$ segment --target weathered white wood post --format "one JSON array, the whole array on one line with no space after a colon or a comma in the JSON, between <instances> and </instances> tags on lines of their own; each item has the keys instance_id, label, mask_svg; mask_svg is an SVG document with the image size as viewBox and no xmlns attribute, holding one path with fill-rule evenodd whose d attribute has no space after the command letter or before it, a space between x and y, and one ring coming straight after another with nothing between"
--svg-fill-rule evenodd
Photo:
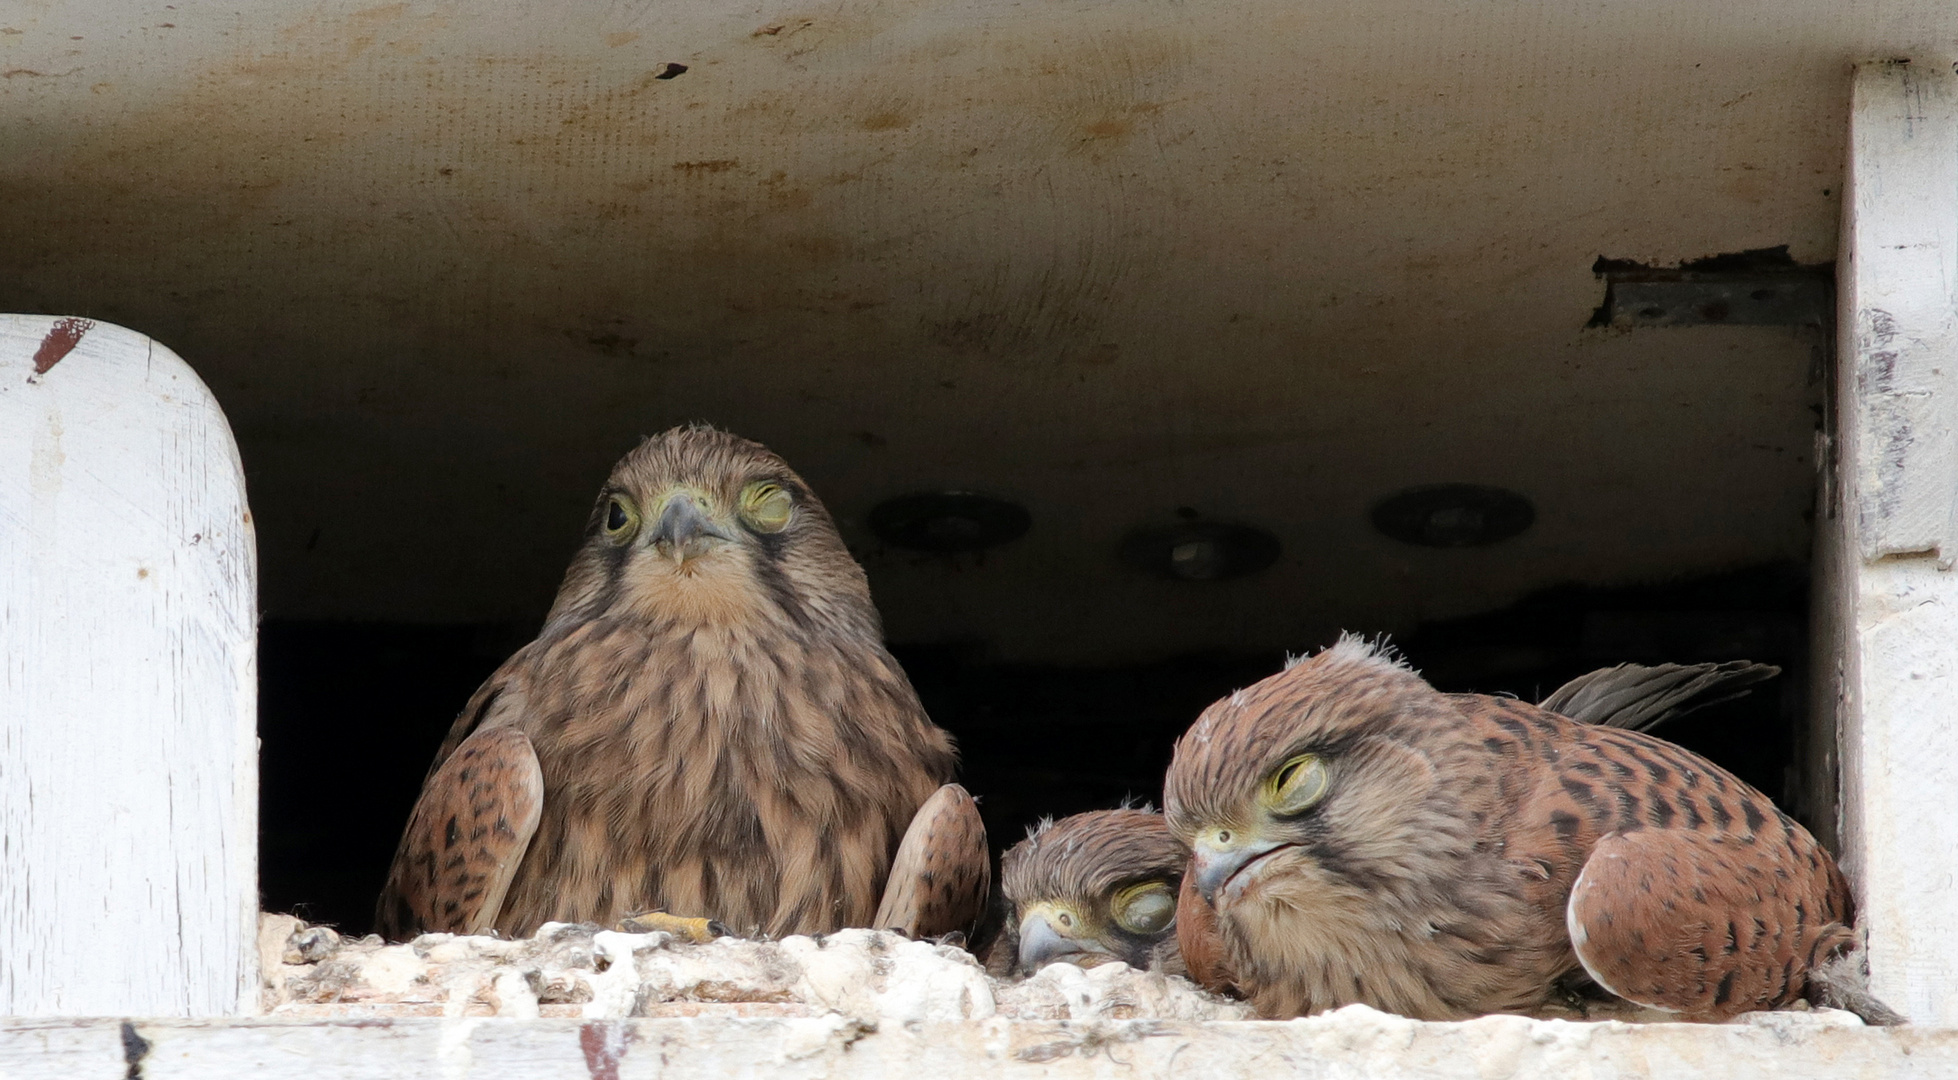
<instances>
[{"instance_id":1,"label":"weathered white wood post","mask_svg":"<svg viewBox=\"0 0 1958 1080\"><path fill-rule=\"evenodd\" d=\"M1823 720L1832 719L1841 759L1841 844L1868 931L1875 992L1916 1022L1958 1023L1958 573L1951 568L1958 557L1958 80L1948 59L1865 65L1855 75L1839 267L1839 338L1833 485L1826 484L1817 558Z\"/></svg>"},{"instance_id":2,"label":"weathered white wood post","mask_svg":"<svg viewBox=\"0 0 1958 1080\"><path fill-rule=\"evenodd\" d=\"M106 323L0 314L0 1014L221 1017L251 1011L256 991L256 574L254 537L238 454L224 416L206 387L178 356L142 335Z\"/></svg>"}]
</instances>

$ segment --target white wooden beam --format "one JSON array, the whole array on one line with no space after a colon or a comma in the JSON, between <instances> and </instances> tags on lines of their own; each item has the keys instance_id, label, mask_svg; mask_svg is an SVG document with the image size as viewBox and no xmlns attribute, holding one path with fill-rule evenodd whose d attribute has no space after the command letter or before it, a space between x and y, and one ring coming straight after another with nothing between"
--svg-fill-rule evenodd
<instances>
[{"instance_id":1,"label":"white wooden beam","mask_svg":"<svg viewBox=\"0 0 1958 1080\"><path fill-rule=\"evenodd\" d=\"M141 335L106 323L0 314L0 740L0 1014L216 1017L249 1012L256 996L256 575L254 538L239 459L225 418L206 387L176 354Z\"/></svg>"},{"instance_id":2,"label":"white wooden beam","mask_svg":"<svg viewBox=\"0 0 1958 1080\"><path fill-rule=\"evenodd\" d=\"M1841 754L1840 841L1868 934L1875 992L1918 1022L1958 1023L1958 713L1958 539L1958 79L1948 61L1866 64L1855 73L1839 268L1839 335L1834 476L1818 519L1820 705Z\"/></svg>"},{"instance_id":3,"label":"white wooden beam","mask_svg":"<svg viewBox=\"0 0 1958 1080\"><path fill-rule=\"evenodd\" d=\"M1727 1025L1580 1023L1495 1017L1460 1023L1422 1023L1357 1007L1293 1022L1043 1021L990 1020L868 1027L837 1014L807 1018L695 1018L597 1021L466 1017L299 1023L258 1020L190 1022L0 1022L0 1075L206 1080L393 1080L400 1077L442 1077L448 1080L722 1080L811 1080L825 1076L862 1080L1109 1080L1121 1077L1281 1076L1303 1080L1491 1080L1495 1078L1584 1076L1590 1080L1811 1080L1946 1078L1958 1074L1958 1034L1945 1029L1837 1027L1809 1014L1771 1014L1756 1022Z\"/></svg>"}]
</instances>

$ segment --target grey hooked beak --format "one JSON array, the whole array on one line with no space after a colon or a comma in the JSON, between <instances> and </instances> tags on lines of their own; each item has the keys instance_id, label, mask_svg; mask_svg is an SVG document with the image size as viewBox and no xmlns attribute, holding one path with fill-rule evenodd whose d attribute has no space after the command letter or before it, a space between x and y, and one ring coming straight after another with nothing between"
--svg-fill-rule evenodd
<instances>
[{"instance_id":1,"label":"grey hooked beak","mask_svg":"<svg viewBox=\"0 0 1958 1080\"><path fill-rule=\"evenodd\" d=\"M687 493L675 493L667 499L653 533L652 542L656 547L663 546L676 563L683 563L705 552L710 539L731 540L732 536L713 522Z\"/></svg>"},{"instance_id":2,"label":"grey hooked beak","mask_svg":"<svg viewBox=\"0 0 1958 1080\"><path fill-rule=\"evenodd\" d=\"M1043 912L1030 912L1021 923L1018 954L1020 969L1029 974L1051 963L1059 961L1079 962L1091 955L1098 960L1112 954L1091 939L1075 938L1056 928Z\"/></svg>"},{"instance_id":3,"label":"grey hooked beak","mask_svg":"<svg viewBox=\"0 0 1958 1080\"><path fill-rule=\"evenodd\" d=\"M1193 847L1192 871L1196 888L1202 899L1214 907L1218 891L1235 875L1255 860L1285 845L1283 841L1268 841L1240 835L1221 840L1214 831L1200 835Z\"/></svg>"}]
</instances>

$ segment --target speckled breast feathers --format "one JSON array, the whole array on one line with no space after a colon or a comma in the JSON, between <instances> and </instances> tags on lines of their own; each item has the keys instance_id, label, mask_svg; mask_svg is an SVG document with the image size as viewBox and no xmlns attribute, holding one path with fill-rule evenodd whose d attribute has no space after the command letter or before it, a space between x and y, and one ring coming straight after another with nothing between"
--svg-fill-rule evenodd
<instances>
[{"instance_id":1,"label":"speckled breast feathers","mask_svg":"<svg viewBox=\"0 0 1958 1080\"><path fill-rule=\"evenodd\" d=\"M450 906L479 908L475 922L520 935L547 920L608 922L650 908L719 919L737 931L814 932L871 921L895 851L915 811L952 774L951 738L928 721L907 679L886 650L865 580L820 503L796 474L764 447L709 428L692 426L649 439L617 465L595 505L584 539L539 637L510 658L468 703L445 742L406 834L378 914L385 932L462 928ZM533 758L540 808L526 843L446 848L444 768L454 752L497 734L497 767L516 773L525 754ZM520 847L493 918L482 919L479 888Z\"/></svg>"}]
</instances>

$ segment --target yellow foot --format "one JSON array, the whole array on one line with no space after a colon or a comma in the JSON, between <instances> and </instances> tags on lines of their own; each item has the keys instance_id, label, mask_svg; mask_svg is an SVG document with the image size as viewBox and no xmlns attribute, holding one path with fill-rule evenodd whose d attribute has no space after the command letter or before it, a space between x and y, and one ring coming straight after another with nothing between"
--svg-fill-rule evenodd
<instances>
[{"instance_id":1,"label":"yellow foot","mask_svg":"<svg viewBox=\"0 0 1958 1080\"><path fill-rule=\"evenodd\" d=\"M693 944L704 944L729 933L727 928L717 921L704 918L683 918L655 910L633 914L621 920L614 929L627 933L667 932L679 940Z\"/></svg>"}]
</instances>

